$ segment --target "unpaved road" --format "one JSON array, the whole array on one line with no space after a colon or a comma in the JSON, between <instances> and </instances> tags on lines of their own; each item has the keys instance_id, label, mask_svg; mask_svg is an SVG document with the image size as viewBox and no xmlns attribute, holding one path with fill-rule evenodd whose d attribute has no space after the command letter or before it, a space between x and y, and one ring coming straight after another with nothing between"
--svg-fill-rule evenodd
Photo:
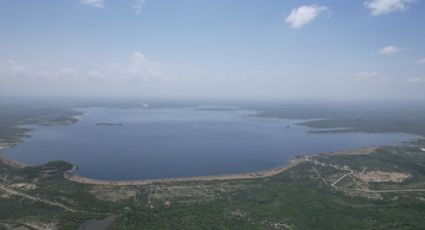
<instances>
[{"instance_id":1,"label":"unpaved road","mask_svg":"<svg viewBox=\"0 0 425 230\"><path fill-rule=\"evenodd\" d=\"M325 184L334 188L338 190L342 190L346 188L337 187L337 183L338 183L343 179L348 176L352 177L354 170L351 169L347 166L332 165L321 162L317 160L312 160L312 159L308 157L304 160L310 162L317 166L318 165L324 167L330 167L343 171L349 171L349 172L343 175L336 180L330 184L328 182L325 178L323 178L316 168L312 166L312 168L315 173ZM368 192L375 193L386 193L405 192L425 192L425 189L401 189L379 190L372 190L365 188L361 188L363 189L351 189L354 191ZM355 182L358 184L356 180ZM363 187L361 186L359 185L359 187Z\"/></svg>"},{"instance_id":2,"label":"unpaved road","mask_svg":"<svg viewBox=\"0 0 425 230\"><path fill-rule=\"evenodd\" d=\"M53 206L59 207L67 211L74 212L84 212L66 206L66 205L56 202L33 196L23 193L14 189L9 188L5 186L2 184L0 184L0 190L2 190L7 193L14 195L20 196L31 200L44 203L48 205Z\"/></svg>"}]
</instances>

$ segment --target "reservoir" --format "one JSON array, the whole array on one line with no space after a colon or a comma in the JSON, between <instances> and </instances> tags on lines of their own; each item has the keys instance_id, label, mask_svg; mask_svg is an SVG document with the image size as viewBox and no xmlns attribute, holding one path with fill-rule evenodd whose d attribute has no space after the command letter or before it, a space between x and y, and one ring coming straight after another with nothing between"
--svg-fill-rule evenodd
<instances>
[{"instance_id":1,"label":"reservoir","mask_svg":"<svg viewBox=\"0 0 425 230\"><path fill-rule=\"evenodd\" d=\"M80 109L83 113L78 123L65 126L30 126L34 129L29 132L31 138L24 139L23 143L11 149L1 150L1 154L12 159L35 165L55 160L64 160L79 166L78 175L98 179L108 179L121 180L197 176L245 172L262 170L286 164L294 155L320 153L354 148L398 143L416 137L408 134L394 133L313 133L317 130L300 125L301 120L296 120L255 117L255 111L232 109L201 109L197 107L180 108L140 109L86 108Z\"/></svg>"}]
</instances>

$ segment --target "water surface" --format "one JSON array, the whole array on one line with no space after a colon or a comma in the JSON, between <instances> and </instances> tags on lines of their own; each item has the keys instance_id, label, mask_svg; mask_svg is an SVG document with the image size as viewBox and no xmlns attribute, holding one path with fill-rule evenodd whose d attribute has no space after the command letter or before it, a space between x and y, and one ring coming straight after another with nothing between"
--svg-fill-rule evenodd
<instances>
[{"instance_id":1,"label":"water surface","mask_svg":"<svg viewBox=\"0 0 425 230\"><path fill-rule=\"evenodd\" d=\"M36 126L30 133L32 137L12 149L4 150L2 154L16 160L31 164L40 164L54 160L64 160L79 166L79 175L99 179L134 179L196 176L255 171L286 164L293 156L301 154L312 154L361 147L395 143L411 139L412 135L393 133L309 133L312 129L295 124L300 121L294 120L255 117L253 111L247 111L231 109L222 110L218 109L175 108L163 109L130 109L86 108L80 122L67 126ZM114 123L123 125L100 126L96 123Z\"/></svg>"}]
</instances>

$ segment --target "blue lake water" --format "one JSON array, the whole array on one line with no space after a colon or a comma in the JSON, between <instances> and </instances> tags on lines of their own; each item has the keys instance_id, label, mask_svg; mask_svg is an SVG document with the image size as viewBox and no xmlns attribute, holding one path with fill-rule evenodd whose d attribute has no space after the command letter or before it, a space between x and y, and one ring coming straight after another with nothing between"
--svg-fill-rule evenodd
<instances>
[{"instance_id":1,"label":"blue lake water","mask_svg":"<svg viewBox=\"0 0 425 230\"><path fill-rule=\"evenodd\" d=\"M100 179L135 179L195 176L256 171L286 164L293 156L301 154L312 154L361 147L396 143L415 138L411 135L396 133L309 133L312 129L297 124L300 120L293 120L253 117L254 111L232 110L201 110L193 108L139 109L81 108L84 113L80 118L80 122L67 126L33 126L34 130L30 132L31 137L14 148L3 150L1 154L13 159L31 164L39 164L54 160L64 160L79 166L79 175ZM100 122L115 123L122 123L122 126L95 126Z\"/></svg>"}]
</instances>

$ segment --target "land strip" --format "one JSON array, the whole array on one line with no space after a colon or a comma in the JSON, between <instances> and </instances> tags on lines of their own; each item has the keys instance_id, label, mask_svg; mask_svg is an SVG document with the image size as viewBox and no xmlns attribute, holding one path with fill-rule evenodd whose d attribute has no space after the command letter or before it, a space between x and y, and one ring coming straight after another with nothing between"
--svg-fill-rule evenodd
<instances>
[{"instance_id":1,"label":"land strip","mask_svg":"<svg viewBox=\"0 0 425 230\"><path fill-rule=\"evenodd\" d=\"M200 181L216 181L231 180L254 179L265 178L279 174L288 170L300 163L302 161L292 161L289 165L275 168L267 170L254 172L234 174L215 175L207 176L184 177L178 178L149 179L133 180L122 181L108 180L101 180L83 177L75 174L65 173L64 176L67 179L79 183L95 185L125 186L134 185L147 185L157 183L170 183L177 182Z\"/></svg>"},{"instance_id":2,"label":"land strip","mask_svg":"<svg viewBox=\"0 0 425 230\"><path fill-rule=\"evenodd\" d=\"M21 162L10 159L0 156L0 162L15 168L23 168L28 166L30 166L26 164Z\"/></svg>"}]
</instances>

